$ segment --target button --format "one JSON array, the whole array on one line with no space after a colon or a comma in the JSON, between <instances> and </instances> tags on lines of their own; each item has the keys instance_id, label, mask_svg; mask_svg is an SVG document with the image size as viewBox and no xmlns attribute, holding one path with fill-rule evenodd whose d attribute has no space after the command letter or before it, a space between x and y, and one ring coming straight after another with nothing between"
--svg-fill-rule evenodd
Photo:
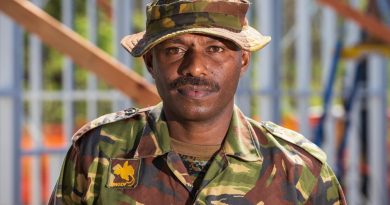
<instances>
[{"instance_id":1,"label":"button","mask_svg":"<svg viewBox=\"0 0 390 205\"><path fill-rule=\"evenodd\" d=\"M129 108L124 110L124 114L128 116L131 115L132 115L138 112L138 109L133 107L131 108Z\"/></svg>"}]
</instances>

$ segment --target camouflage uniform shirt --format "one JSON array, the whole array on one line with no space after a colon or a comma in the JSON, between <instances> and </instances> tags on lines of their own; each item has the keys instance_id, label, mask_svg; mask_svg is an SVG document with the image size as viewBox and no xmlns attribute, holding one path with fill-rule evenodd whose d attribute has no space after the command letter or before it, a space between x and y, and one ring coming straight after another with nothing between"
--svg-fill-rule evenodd
<instances>
[{"instance_id":1,"label":"camouflage uniform shirt","mask_svg":"<svg viewBox=\"0 0 390 205\"><path fill-rule=\"evenodd\" d=\"M326 156L320 149L298 134L269 122L259 123L245 117L237 107L235 107L229 128L221 149L210 163L199 189L196 193L191 192L193 182L186 169L180 157L171 149L168 128L162 113L162 104L151 108L139 110L131 109L103 116L81 128L73 137L73 144L66 156L59 179L51 197L49 204L122 204L232 204L236 205L257 204L262 205L335 204L346 204L341 188L334 174L326 163Z\"/></svg>"}]
</instances>

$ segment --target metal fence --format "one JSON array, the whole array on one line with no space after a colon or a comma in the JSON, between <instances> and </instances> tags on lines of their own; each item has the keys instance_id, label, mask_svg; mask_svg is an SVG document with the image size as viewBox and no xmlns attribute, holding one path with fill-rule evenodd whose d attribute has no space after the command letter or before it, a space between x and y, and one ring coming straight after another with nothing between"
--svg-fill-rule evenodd
<instances>
[{"instance_id":1,"label":"metal fence","mask_svg":"<svg viewBox=\"0 0 390 205\"><path fill-rule=\"evenodd\" d=\"M86 74L85 85L78 89L76 82L81 70L68 57L61 57L58 88L53 89L45 85L45 73L52 72L48 65L48 50L34 35L26 33L5 16L0 14L0 188L0 205L23 204L39 204L46 203L52 189L56 182L64 155L69 146L72 133L84 122L95 118L105 112L110 112L133 106L132 102L115 90L108 88L92 74ZM355 24L348 22L341 24L332 9L320 7L315 1L305 0L255 0L248 16L253 25L263 33L272 36L272 43L260 52L253 53L250 71L241 80L236 97L236 103L248 115L281 123L287 113L292 112L296 117L297 129L311 140L315 140L311 108L322 104L318 103L331 76L331 69L337 42L342 29L345 46L353 46L361 40L361 32ZM343 84L345 89L355 89L355 96L351 105L351 112L346 112L343 117L350 119L349 126L344 126L347 131L345 173L341 180L344 184L349 204L355 205L362 204L388 205L388 192L386 182L388 169L386 140L388 126L387 111L388 86L387 81L389 71L388 60L380 54L373 53L367 57L367 85L354 85L358 65L362 62L353 60L339 62L342 72L337 73L338 82ZM147 1L114 0L110 1L84 0L83 17L76 16L75 0L52 1L32 0L38 7L45 8L49 3L57 2L61 9L60 19L64 25L76 30L74 21L82 19L87 27L84 36L97 45L99 41L99 30L102 26L102 15L109 19L110 25L103 25L106 30L112 32L111 52L119 61L132 68L139 66L141 60L135 60L119 46L120 38L134 31L134 18L145 19L142 13ZM338 152L339 143L336 132L340 122L340 116L331 111L340 106L343 95L342 86L337 86L326 110L330 111L325 120L325 138L322 148L327 152L329 164L337 170ZM60 144L53 144L47 138L48 120L44 117L58 114L60 119L52 119L61 125L58 132ZM361 177L361 162L359 158L364 143L368 143L368 167L370 167L370 180L364 181ZM364 122L367 127L367 142L361 140L361 126ZM359 0L351 0L350 4L358 8ZM361 117L363 107L368 112L366 118ZM362 193L361 188L367 182L367 193ZM319 86L315 88L311 87L314 81L318 81ZM104 9L104 5L112 9L111 14ZM145 77L151 82L151 77L143 70ZM60 113L44 113L48 111L56 110ZM56 109L48 109L51 105Z\"/></svg>"}]
</instances>

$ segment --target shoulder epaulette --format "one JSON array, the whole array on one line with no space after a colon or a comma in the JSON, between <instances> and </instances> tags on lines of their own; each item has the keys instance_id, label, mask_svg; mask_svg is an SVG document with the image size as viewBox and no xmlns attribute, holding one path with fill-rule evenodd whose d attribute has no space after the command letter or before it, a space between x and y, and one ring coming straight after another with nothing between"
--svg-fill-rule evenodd
<instances>
[{"instance_id":1,"label":"shoulder epaulette","mask_svg":"<svg viewBox=\"0 0 390 205\"><path fill-rule=\"evenodd\" d=\"M296 132L286 128L282 127L271 122L262 122L261 125L264 128L271 134L288 142L296 145L300 147L309 153L317 159L323 163L325 163L327 158L325 153L316 145L307 139L302 135Z\"/></svg>"},{"instance_id":2,"label":"shoulder epaulette","mask_svg":"<svg viewBox=\"0 0 390 205\"><path fill-rule=\"evenodd\" d=\"M140 109L136 108L128 108L124 110L104 115L86 124L77 131L72 137L72 141L75 142L80 138L86 133L89 131L102 125L130 118L137 114L138 113L144 112L151 109L151 106L147 108Z\"/></svg>"}]
</instances>

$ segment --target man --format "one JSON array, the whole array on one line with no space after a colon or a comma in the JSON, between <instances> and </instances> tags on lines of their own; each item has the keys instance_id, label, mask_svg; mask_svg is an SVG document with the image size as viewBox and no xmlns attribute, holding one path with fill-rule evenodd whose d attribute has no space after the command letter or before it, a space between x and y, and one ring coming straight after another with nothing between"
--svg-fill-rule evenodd
<instances>
[{"instance_id":1,"label":"man","mask_svg":"<svg viewBox=\"0 0 390 205\"><path fill-rule=\"evenodd\" d=\"M297 133L283 128L269 122L259 123L244 116L234 104L234 96L239 79L247 70L250 59L250 52L258 50L265 46L271 40L248 25L245 16L250 3L246 0L158 0L150 4L147 9L147 31L125 37L121 44L134 56L143 56L146 66L153 77L162 100L160 104L153 107L138 110L134 108L103 116L85 126L73 136L73 144L66 157L59 180L53 193L50 204L273 204L277 205L292 204L345 204L345 200L339 184L332 171L326 163L326 156L321 150Z\"/></svg>"}]
</instances>

